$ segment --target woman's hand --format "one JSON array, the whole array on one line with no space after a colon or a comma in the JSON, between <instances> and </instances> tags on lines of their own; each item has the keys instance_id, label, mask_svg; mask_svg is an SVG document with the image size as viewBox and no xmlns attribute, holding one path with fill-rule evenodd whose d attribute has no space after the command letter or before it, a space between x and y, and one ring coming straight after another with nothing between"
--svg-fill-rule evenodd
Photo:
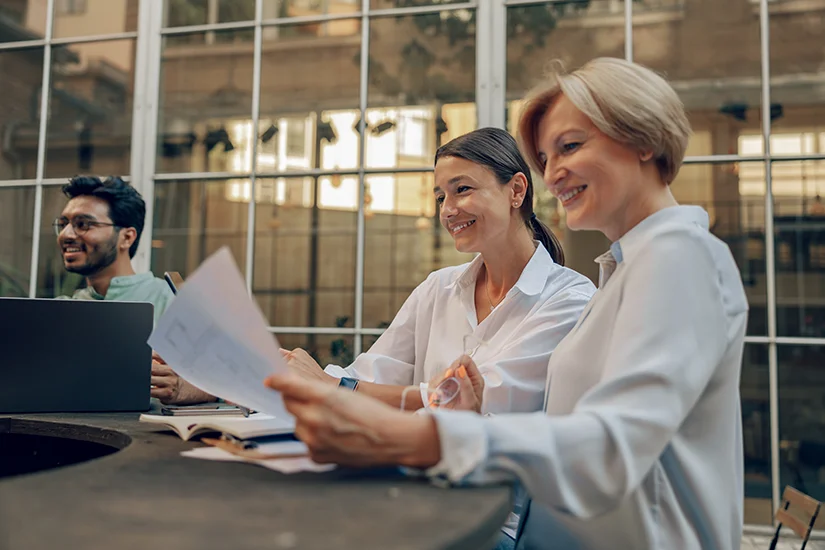
<instances>
[{"instance_id":1,"label":"woman's hand","mask_svg":"<svg viewBox=\"0 0 825 550\"><path fill-rule=\"evenodd\" d=\"M455 377L459 383L459 393L455 398L444 404L436 405L440 408L473 411L480 413L483 401L483 392L485 385L484 379L471 357L464 355L458 359L443 373L430 381L429 387L434 388L446 378ZM430 405L434 404L432 400L436 397L433 393Z\"/></svg>"},{"instance_id":2,"label":"woman's hand","mask_svg":"<svg viewBox=\"0 0 825 550\"><path fill-rule=\"evenodd\" d=\"M373 398L290 373L285 375L273 375L265 380L265 385L282 393L287 410L296 417L295 436L306 444L314 461L320 463L334 463L351 466L400 465L421 468L433 466L440 460L440 446L435 421L431 416L403 413Z\"/></svg>"},{"instance_id":3,"label":"woman's hand","mask_svg":"<svg viewBox=\"0 0 825 550\"><path fill-rule=\"evenodd\" d=\"M325 373L322 367L304 350L300 348L296 348L291 351L281 348L280 351L282 355L287 361L287 365L291 371L305 379L321 381L333 386L337 385L339 381L338 379Z\"/></svg>"}]
</instances>

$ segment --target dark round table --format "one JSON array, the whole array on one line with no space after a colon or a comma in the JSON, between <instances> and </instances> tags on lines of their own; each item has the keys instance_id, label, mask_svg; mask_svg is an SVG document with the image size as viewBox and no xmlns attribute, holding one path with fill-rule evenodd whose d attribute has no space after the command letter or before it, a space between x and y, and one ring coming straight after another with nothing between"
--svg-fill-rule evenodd
<instances>
[{"instance_id":1,"label":"dark round table","mask_svg":"<svg viewBox=\"0 0 825 550\"><path fill-rule=\"evenodd\" d=\"M250 464L205 461L182 457L179 452L202 444L186 441L158 426L140 423L136 414L41 415L0 416L0 550L31 550L59 548L137 550L165 549L182 550L267 548L276 549L492 549L510 509L512 495L510 486L441 489L424 480L401 475L396 469L374 470L337 469L331 472L285 475Z\"/></svg>"}]
</instances>

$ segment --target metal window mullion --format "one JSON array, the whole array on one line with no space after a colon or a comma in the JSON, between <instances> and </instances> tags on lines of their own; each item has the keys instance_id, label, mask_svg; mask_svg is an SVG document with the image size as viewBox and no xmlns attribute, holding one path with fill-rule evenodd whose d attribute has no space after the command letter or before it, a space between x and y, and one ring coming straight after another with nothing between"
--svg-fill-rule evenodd
<instances>
[{"instance_id":1,"label":"metal window mullion","mask_svg":"<svg viewBox=\"0 0 825 550\"><path fill-rule=\"evenodd\" d=\"M362 0L361 37L359 87L359 108L360 112L359 127L359 148L358 179L359 183L357 217L356 222L356 259L354 307L354 324L355 336L353 346L355 356L360 355L362 348L364 285L365 237L365 207L366 177L365 167L366 161L366 116L368 100L368 84L370 33L370 20L369 16L370 0Z\"/></svg>"},{"instance_id":2,"label":"metal window mullion","mask_svg":"<svg viewBox=\"0 0 825 550\"><path fill-rule=\"evenodd\" d=\"M262 48L262 29L261 25L263 0L256 0L254 38L253 61L252 108L251 135L252 142L251 159L252 172L250 178L250 198L248 206L247 235L245 266L245 275L248 293L252 295L255 241L256 209L256 179L258 140L258 130L260 115Z\"/></svg>"},{"instance_id":3,"label":"metal window mullion","mask_svg":"<svg viewBox=\"0 0 825 550\"><path fill-rule=\"evenodd\" d=\"M160 32L162 26L164 11L164 2L140 2L141 13L145 8L140 21L145 27L139 30L138 42L143 50L139 57L144 61L142 67L143 81L141 86L143 101L141 113L143 120L134 138L141 140L138 157L132 159L132 166L140 175L139 179L133 172L134 184L141 192L146 204L146 222L138 251L134 262L135 270L139 272L151 271L151 245L154 223L154 181L152 177L156 166L156 150L160 95L160 72L162 51L162 38ZM136 73L136 90L138 81Z\"/></svg>"},{"instance_id":4,"label":"metal window mullion","mask_svg":"<svg viewBox=\"0 0 825 550\"><path fill-rule=\"evenodd\" d=\"M494 4L492 15L492 47L491 58L493 85L491 94L492 116L492 125L506 130L508 121L506 116L507 104L507 14L507 8L503 2L499 1Z\"/></svg>"},{"instance_id":5,"label":"metal window mullion","mask_svg":"<svg viewBox=\"0 0 825 550\"><path fill-rule=\"evenodd\" d=\"M624 0L625 34L625 60L632 62L634 58L633 45L633 0Z\"/></svg>"},{"instance_id":6,"label":"metal window mullion","mask_svg":"<svg viewBox=\"0 0 825 550\"><path fill-rule=\"evenodd\" d=\"M476 11L476 33L475 42L476 46L475 89L475 100L477 108L477 124L478 128L492 126L493 112L492 93L494 65L492 61L492 53L498 45L494 40L485 40L493 35L493 24L492 20L493 4L498 3L494 0L480 3Z\"/></svg>"},{"instance_id":7,"label":"metal window mullion","mask_svg":"<svg viewBox=\"0 0 825 550\"><path fill-rule=\"evenodd\" d=\"M106 42L122 40L129 40L134 39L138 36L136 31L127 31L127 32L96 35L91 35L75 36L55 38L49 41L53 45L70 45L97 42Z\"/></svg>"},{"instance_id":8,"label":"metal window mullion","mask_svg":"<svg viewBox=\"0 0 825 550\"><path fill-rule=\"evenodd\" d=\"M762 132L765 163L766 192L765 197L766 276L767 296L768 336L770 341L768 347L770 426L771 477L772 509L778 509L780 497L779 438L778 397L778 366L777 351L775 255L772 178L772 165L770 141L771 125L770 108L771 101L770 78L770 45L768 0L760 0L760 47L761 69Z\"/></svg>"},{"instance_id":9,"label":"metal window mullion","mask_svg":"<svg viewBox=\"0 0 825 550\"><path fill-rule=\"evenodd\" d=\"M397 17L436 13L466 9L472 9L477 7L477 3L472 0L467 2L457 2L446 4L439 4L422 6L398 8L391 8L372 10L365 6L362 10L365 15L368 11L371 18L384 17ZM483 0L483 2L489 2L492 0Z\"/></svg>"},{"instance_id":10,"label":"metal window mullion","mask_svg":"<svg viewBox=\"0 0 825 550\"><path fill-rule=\"evenodd\" d=\"M43 184L46 148L46 134L47 130L51 81L51 47L50 42L53 31L53 22L54 0L47 0L47 13L41 87L39 132L38 139L34 213L32 227L32 239L29 286L29 298L36 298L40 242L40 228L42 216Z\"/></svg>"}]
</instances>

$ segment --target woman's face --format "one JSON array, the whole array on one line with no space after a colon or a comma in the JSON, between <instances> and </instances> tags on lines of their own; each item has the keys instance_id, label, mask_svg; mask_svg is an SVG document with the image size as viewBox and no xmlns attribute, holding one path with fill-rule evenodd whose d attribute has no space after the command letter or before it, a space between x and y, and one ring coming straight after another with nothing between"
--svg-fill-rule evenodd
<instances>
[{"instance_id":1,"label":"woman's face","mask_svg":"<svg viewBox=\"0 0 825 550\"><path fill-rule=\"evenodd\" d=\"M612 139L604 134L561 93L553 102L539 124L537 142L539 156L545 164L543 178L550 192L559 199L566 212L566 224L573 230L592 229L603 233L614 242L638 222L634 215L645 200L645 186L641 185L644 164L650 157Z\"/></svg>"},{"instance_id":2,"label":"woman's face","mask_svg":"<svg viewBox=\"0 0 825 550\"><path fill-rule=\"evenodd\" d=\"M440 221L454 239L456 248L460 252L483 252L498 243L506 243L510 232L515 224L521 223L518 208L523 200L525 190L525 186L513 180L502 186L491 171L485 167L457 157L444 157L439 159L435 167L435 186L434 190L436 201L440 206Z\"/></svg>"}]
</instances>

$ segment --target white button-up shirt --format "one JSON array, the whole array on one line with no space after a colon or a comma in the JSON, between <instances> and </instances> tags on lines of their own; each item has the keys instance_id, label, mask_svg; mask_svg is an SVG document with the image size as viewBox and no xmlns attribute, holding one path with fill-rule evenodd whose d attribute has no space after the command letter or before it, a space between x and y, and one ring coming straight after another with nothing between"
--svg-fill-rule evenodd
<instances>
[{"instance_id":1,"label":"white button-up shirt","mask_svg":"<svg viewBox=\"0 0 825 550\"><path fill-rule=\"evenodd\" d=\"M557 347L550 362L545 413L483 417L465 412L435 411L443 460L428 472L432 475L445 475L454 481L487 482L518 475L533 499L523 516L518 549L736 549L740 544L743 515L743 467L739 381L748 306L739 273L728 247L708 232L708 215L699 207L679 206L661 210L640 223L612 245L610 255L600 257L602 272L600 288L571 333Z\"/></svg>"},{"instance_id":2,"label":"white button-up shirt","mask_svg":"<svg viewBox=\"0 0 825 550\"><path fill-rule=\"evenodd\" d=\"M495 371L493 378L500 378L500 384L486 385L483 400L483 412L497 413L540 411L543 405L548 362L556 346L572 328L595 291L594 285L579 273L556 264L543 246L539 243L515 285L482 323L478 323L475 305L475 284L483 262L480 256L469 263L435 271L412 292L390 325L368 352L360 355L345 369L335 365L328 365L324 371L336 377L347 376L381 384L408 385L425 383L451 365L464 351L464 336L469 334L486 343L477 348L472 358L482 371Z\"/></svg>"}]
</instances>

